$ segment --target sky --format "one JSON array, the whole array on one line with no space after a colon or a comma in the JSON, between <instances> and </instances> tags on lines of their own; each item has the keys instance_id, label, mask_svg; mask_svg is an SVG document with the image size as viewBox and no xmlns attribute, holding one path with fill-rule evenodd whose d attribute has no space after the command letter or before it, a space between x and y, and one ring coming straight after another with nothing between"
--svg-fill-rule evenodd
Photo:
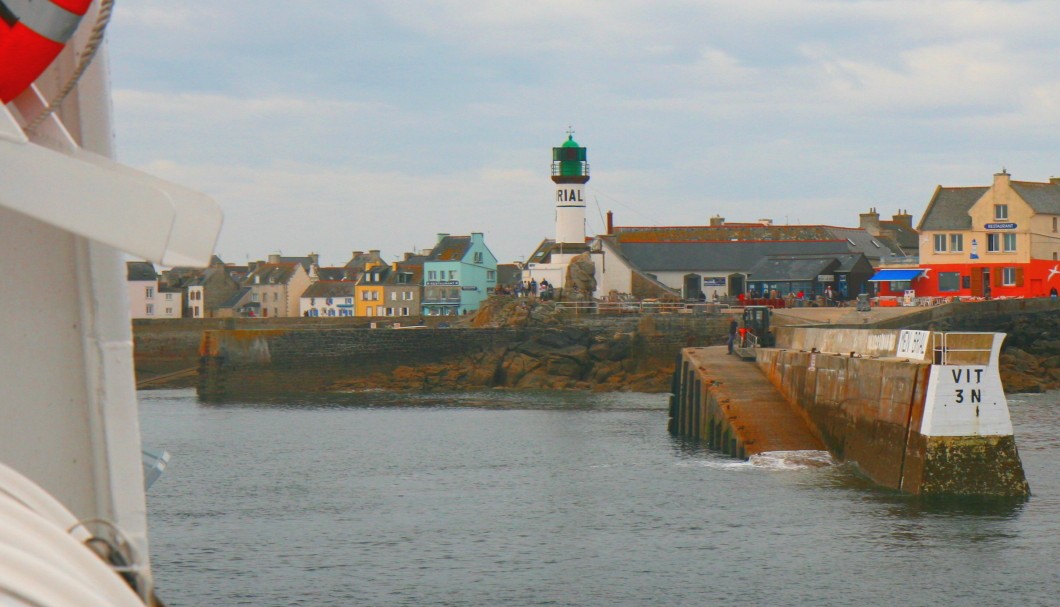
<instances>
[{"instance_id":1,"label":"sky","mask_svg":"<svg viewBox=\"0 0 1060 607\"><path fill-rule=\"evenodd\" d=\"M587 233L603 233L605 212L613 210L615 225L706 225L715 214L737 222L769 218L778 223L858 226L858 215L874 206L885 219L906 208L918 222L936 186L987 186L1003 167L1017 180L1042 181L1060 173L1060 1L633 0L419 0L305 0L301 2L124 0L118 3L107 34L119 161L212 195L226 215L216 252L228 263L319 252L322 265L342 265L354 250L379 249L388 261L433 246L439 233L482 233L499 262L525 261L542 239L555 236L551 148L564 142L569 127L588 152L592 178L587 187Z\"/></svg>"}]
</instances>

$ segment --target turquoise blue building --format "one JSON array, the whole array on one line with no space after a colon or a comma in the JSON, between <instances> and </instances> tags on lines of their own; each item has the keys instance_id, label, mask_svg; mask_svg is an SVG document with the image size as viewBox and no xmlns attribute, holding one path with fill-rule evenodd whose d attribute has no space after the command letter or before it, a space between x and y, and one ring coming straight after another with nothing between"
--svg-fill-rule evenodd
<instances>
[{"instance_id":1,"label":"turquoise blue building","mask_svg":"<svg viewBox=\"0 0 1060 607\"><path fill-rule=\"evenodd\" d=\"M422 308L425 315L436 316L451 316L467 314L478 310L480 303L492 294L497 283L497 260L485 244L483 233L473 233L469 236L452 236L448 234L438 234L438 242L424 263L423 275L424 285Z\"/></svg>"}]
</instances>

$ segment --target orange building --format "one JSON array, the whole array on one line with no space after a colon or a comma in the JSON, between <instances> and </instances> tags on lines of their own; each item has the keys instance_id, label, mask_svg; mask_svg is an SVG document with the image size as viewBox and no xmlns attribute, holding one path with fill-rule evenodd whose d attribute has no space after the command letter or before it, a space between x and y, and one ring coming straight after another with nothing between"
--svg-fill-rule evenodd
<instances>
[{"instance_id":1,"label":"orange building","mask_svg":"<svg viewBox=\"0 0 1060 607\"><path fill-rule=\"evenodd\" d=\"M1060 177L1044 183L1014 181L1004 169L989 187L937 187L918 227L921 239L918 272L904 269L882 270L875 278L881 295L901 295L907 288L915 291L915 296L968 297L1043 297L1060 288ZM886 280L899 277L906 280Z\"/></svg>"}]
</instances>

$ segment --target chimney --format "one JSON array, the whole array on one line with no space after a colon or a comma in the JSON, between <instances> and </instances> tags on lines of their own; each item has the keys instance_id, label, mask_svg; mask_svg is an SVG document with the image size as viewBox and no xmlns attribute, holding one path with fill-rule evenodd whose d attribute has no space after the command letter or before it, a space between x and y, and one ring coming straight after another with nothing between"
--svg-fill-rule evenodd
<instances>
[{"instance_id":1,"label":"chimney","mask_svg":"<svg viewBox=\"0 0 1060 607\"><path fill-rule=\"evenodd\" d=\"M614 232L613 217L613 211L608 211L606 215L606 234L611 236Z\"/></svg>"},{"instance_id":2,"label":"chimney","mask_svg":"<svg viewBox=\"0 0 1060 607\"><path fill-rule=\"evenodd\" d=\"M892 221L902 226L908 230L913 230L912 221L912 217L907 210L898 210L900 211L892 216Z\"/></svg>"},{"instance_id":3,"label":"chimney","mask_svg":"<svg viewBox=\"0 0 1060 607\"><path fill-rule=\"evenodd\" d=\"M484 233L480 232L471 232L471 241L474 243L484 243Z\"/></svg>"},{"instance_id":4,"label":"chimney","mask_svg":"<svg viewBox=\"0 0 1060 607\"><path fill-rule=\"evenodd\" d=\"M268 263L272 264L279 263L280 263L281 254L277 253L273 253L275 254L270 254L268 257Z\"/></svg>"},{"instance_id":5,"label":"chimney","mask_svg":"<svg viewBox=\"0 0 1060 607\"><path fill-rule=\"evenodd\" d=\"M880 236L880 228L879 215L876 208L872 207L867 213L863 213L859 215L860 219L860 228L865 230L870 234L874 236Z\"/></svg>"},{"instance_id":6,"label":"chimney","mask_svg":"<svg viewBox=\"0 0 1060 607\"><path fill-rule=\"evenodd\" d=\"M773 220L769 218L764 218L757 220L764 226L772 226L773 224Z\"/></svg>"},{"instance_id":7,"label":"chimney","mask_svg":"<svg viewBox=\"0 0 1060 607\"><path fill-rule=\"evenodd\" d=\"M350 258L355 259L363 255L363 251L356 250L352 252L352 257Z\"/></svg>"},{"instance_id":8,"label":"chimney","mask_svg":"<svg viewBox=\"0 0 1060 607\"><path fill-rule=\"evenodd\" d=\"M719 215L716 215L710 218L710 227L719 227L725 224L725 218Z\"/></svg>"},{"instance_id":9,"label":"chimney","mask_svg":"<svg viewBox=\"0 0 1060 607\"><path fill-rule=\"evenodd\" d=\"M437 242L440 243L443 239L448 237L450 235L447 233L437 233Z\"/></svg>"},{"instance_id":10,"label":"chimney","mask_svg":"<svg viewBox=\"0 0 1060 607\"><path fill-rule=\"evenodd\" d=\"M994 174L994 187L996 188L1000 186L1006 188L1010 187L1010 175L1003 166L1002 172Z\"/></svg>"},{"instance_id":11,"label":"chimney","mask_svg":"<svg viewBox=\"0 0 1060 607\"><path fill-rule=\"evenodd\" d=\"M247 267L248 269L248 274L253 272L257 269L258 265L262 262L256 261L248 261Z\"/></svg>"},{"instance_id":12,"label":"chimney","mask_svg":"<svg viewBox=\"0 0 1060 607\"><path fill-rule=\"evenodd\" d=\"M309 253L308 256L311 262L311 266L314 265L319 265L319 254L317 253Z\"/></svg>"}]
</instances>

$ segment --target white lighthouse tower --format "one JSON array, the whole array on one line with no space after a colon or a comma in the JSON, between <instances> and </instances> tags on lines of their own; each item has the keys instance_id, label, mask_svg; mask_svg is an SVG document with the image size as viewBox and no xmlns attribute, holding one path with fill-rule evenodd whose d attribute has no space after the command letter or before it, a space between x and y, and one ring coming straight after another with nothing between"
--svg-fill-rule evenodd
<instances>
[{"instance_id":1,"label":"white lighthouse tower","mask_svg":"<svg viewBox=\"0 0 1060 607\"><path fill-rule=\"evenodd\" d=\"M585 184L590 180L586 149L573 140L573 134L568 131L568 139L559 147L553 148L552 181L556 184L555 193L556 217L556 233L555 242L558 247L565 245L574 245L575 254L584 252L585 240Z\"/></svg>"},{"instance_id":2,"label":"white lighthouse tower","mask_svg":"<svg viewBox=\"0 0 1060 607\"><path fill-rule=\"evenodd\" d=\"M585 184L590 180L586 149L573 140L573 132L569 130L567 139L560 147L554 147L552 153L551 178L555 185L554 199L555 209L555 238L544 240L532 254L522 273L524 281L534 280L539 284L546 279L553 287L565 288L567 267L573 258L589 250L586 240L585 215Z\"/></svg>"}]
</instances>

